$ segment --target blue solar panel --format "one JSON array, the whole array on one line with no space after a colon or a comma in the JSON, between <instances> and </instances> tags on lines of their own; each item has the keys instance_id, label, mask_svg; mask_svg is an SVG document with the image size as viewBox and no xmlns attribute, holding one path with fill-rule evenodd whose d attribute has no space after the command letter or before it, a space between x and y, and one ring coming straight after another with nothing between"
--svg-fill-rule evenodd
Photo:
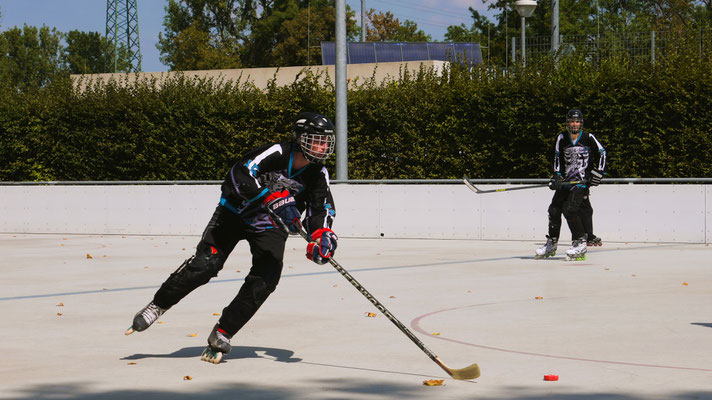
<instances>
[{"instance_id":1,"label":"blue solar panel","mask_svg":"<svg viewBox=\"0 0 712 400\"><path fill-rule=\"evenodd\" d=\"M374 42L374 50L375 48L377 62L397 62L402 61L402 48L406 45L403 43L381 42Z\"/></svg>"},{"instance_id":2,"label":"blue solar panel","mask_svg":"<svg viewBox=\"0 0 712 400\"><path fill-rule=\"evenodd\" d=\"M471 42L457 43L388 42L348 42L347 47L347 63L351 64L364 63L413 61L424 60L461 61L477 64L483 63L480 44ZM334 65L336 57L335 42L321 42L322 60L322 65Z\"/></svg>"},{"instance_id":3,"label":"blue solar panel","mask_svg":"<svg viewBox=\"0 0 712 400\"><path fill-rule=\"evenodd\" d=\"M429 54L431 59L440 60L451 61L451 55L453 52L454 47L452 43L433 43L429 45Z\"/></svg>"},{"instance_id":4,"label":"blue solar panel","mask_svg":"<svg viewBox=\"0 0 712 400\"><path fill-rule=\"evenodd\" d=\"M408 43L402 48L403 52L403 61L429 60L428 43Z\"/></svg>"},{"instance_id":5,"label":"blue solar panel","mask_svg":"<svg viewBox=\"0 0 712 400\"><path fill-rule=\"evenodd\" d=\"M350 43L347 47L347 56L348 63L355 63L350 60L359 60L358 63L375 63L376 61L374 49L374 42L360 42L358 43ZM335 45L330 47L334 54L334 61L335 59ZM322 43L322 49L325 47Z\"/></svg>"}]
</instances>

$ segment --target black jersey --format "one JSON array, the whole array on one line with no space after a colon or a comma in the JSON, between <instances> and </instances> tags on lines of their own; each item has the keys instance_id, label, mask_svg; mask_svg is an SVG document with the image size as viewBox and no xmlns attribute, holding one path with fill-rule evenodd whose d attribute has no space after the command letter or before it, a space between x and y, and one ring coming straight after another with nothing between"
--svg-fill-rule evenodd
<instances>
[{"instance_id":1,"label":"black jersey","mask_svg":"<svg viewBox=\"0 0 712 400\"><path fill-rule=\"evenodd\" d=\"M335 208L329 185L329 175L327 169L322 164L310 163L297 171L292 168L295 150L293 142L282 142L269 144L248 152L229 170L221 187L222 191L221 204L237 214L249 225L258 231L274 228L266 211L262 206L263 201L271 192L287 190L295 197L300 212L306 211L302 226L310 233L320 228L331 228L335 214Z\"/></svg>"},{"instance_id":2,"label":"black jersey","mask_svg":"<svg viewBox=\"0 0 712 400\"><path fill-rule=\"evenodd\" d=\"M560 133L556 139L554 161L554 172L559 174L563 177L564 181L578 181L585 182L590 175L590 170L595 169L604 172L606 165L606 152L604 148L594 135L582 130L576 141L572 141L568 132ZM586 186L584 183L579 186Z\"/></svg>"}]
</instances>

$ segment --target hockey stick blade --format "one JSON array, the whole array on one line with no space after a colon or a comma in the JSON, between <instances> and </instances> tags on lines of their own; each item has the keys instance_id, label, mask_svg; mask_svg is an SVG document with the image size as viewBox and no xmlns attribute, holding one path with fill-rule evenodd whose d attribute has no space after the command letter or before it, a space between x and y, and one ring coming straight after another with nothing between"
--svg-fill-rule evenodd
<instances>
[{"instance_id":1,"label":"hockey stick blade","mask_svg":"<svg viewBox=\"0 0 712 400\"><path fill-rule=\"evenodd\" d=\"M469 380L478 378L481 375L479 366L476 363L464 368L460 369L452 369L448 367L441 361L436 357L434 360L442 369L455 379L460 380Z\"/></svg>"}]
</instances>

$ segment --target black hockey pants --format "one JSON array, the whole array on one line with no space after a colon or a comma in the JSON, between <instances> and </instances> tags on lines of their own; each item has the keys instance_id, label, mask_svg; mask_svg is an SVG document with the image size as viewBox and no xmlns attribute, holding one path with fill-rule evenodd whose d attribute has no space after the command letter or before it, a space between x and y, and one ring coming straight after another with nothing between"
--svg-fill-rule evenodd
<instances>
[{"instance_id":1,"label":"black hockey pants","mask_svg":"<svg viewBox=\"0 0 712 400\"><path fill-rule=\"evenodd\" d=\"M257 233L249 226L242 221L240 217L222 205L218 205L199 242L195 255L186 260L162 285L154 296L154 304L166 309L176 304L193 290L207 282L218 274L229 255L240 240L247 240L252 254L252 267L237 295L228 306L223 309L219 324L229 335L233 335L247 323L271 293L275 290L281 275L285 245L288 234L278 229L270 229Z\"/></svg>"},{"instance_id":2,"label":"black hockey pants","mask_svg":"<svg viewBox=\"0 0 712 400\"><path fill-rule=\"evenodd\" d=\"M566 219L572 235L572 240L583 237L585 233L583 221L584 216L583 214L588 212L584 204L588 199L588 190L577 186L570 189L560 189L555 192L548 210L549 222L549 236L559 238L562 223L561 218L562 213ZM592 216L592 209L589 202L587 206L590 210Z\"/></svg>"}]
</instances>

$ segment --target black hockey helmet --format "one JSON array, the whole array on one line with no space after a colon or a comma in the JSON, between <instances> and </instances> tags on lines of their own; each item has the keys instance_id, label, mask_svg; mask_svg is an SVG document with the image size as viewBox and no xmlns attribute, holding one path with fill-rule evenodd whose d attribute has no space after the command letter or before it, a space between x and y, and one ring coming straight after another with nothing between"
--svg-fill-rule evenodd
<instances>
[{"instance_id":1,"label":"black hockey helmet","mask_svg":"<svg viewBox=\"0 0 712 400\"><path fill-rule=\"evenodd\" d=\"M568 111L566 118L566 125L567 131L571 134L577 134L583 130L583 123L584 121L582 112L578 109L572 109ZM571 122L576 122L576 121L580 122L580 126L578 128L574 128L571 126Z\"/></svg>"},{"instance_id":2,"label":"black hockey helmet","mask_svg":"<svg viewBox=\"0 0 712 400\"><path fill-rule=\"evenodd\" d=\"M333 123L326 117L320 114L312 112L303 112L297 116L293 126L293 135L294 140L299 146L306 159L312 162L321 162L328 158L334 152L335 144L335 135Z\"/></svg>"}]
</instances>

